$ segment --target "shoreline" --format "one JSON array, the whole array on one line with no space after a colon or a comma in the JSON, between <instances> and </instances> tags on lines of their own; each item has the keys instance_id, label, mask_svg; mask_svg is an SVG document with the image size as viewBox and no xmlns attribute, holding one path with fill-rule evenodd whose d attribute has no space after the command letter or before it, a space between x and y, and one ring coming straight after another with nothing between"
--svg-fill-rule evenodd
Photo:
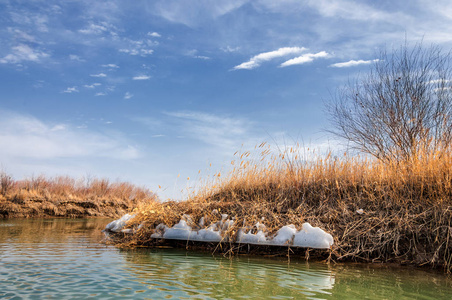
<instances>
[{"instance_id":1,"label":"shoreline","mask_svg":"<svg viewBox=\"0 0 452 300\"><path fill-rule=\"evenodd\" d=\"M24 180L15 180L7 174L0 172L0 218L60 217L76 218L89 217L105 217L114 218L119 217L128 212L138 205L150 201L156 201L157 197L153 192L145 188L139 187L126 182L111 182L106 179L75 179L65 176L50 178L42 176Z\"/></svg>"}]
</instances>

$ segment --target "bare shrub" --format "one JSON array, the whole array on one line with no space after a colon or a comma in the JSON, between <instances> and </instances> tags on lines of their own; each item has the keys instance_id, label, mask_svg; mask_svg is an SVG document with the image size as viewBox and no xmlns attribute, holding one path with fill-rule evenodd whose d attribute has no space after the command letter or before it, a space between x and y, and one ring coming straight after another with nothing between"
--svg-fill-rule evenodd
<instances>
[{"instance_id":1,"label":"bare shrub","mask_svg":"<svg viewBox=\"0 0 452 300\"><path fill-rule=\"evenodd\" d=\"M381 160L406 160L420 153L442 151L444 147L448 147L452 141L452 91L451 58L449 53L443 53L439 47L435 46L424 48L420 43L411 48L407 44L388 54L386 50L380 52L379 59L373 63L368 74L360 76L355 82L350 82L336 94L327 106L327 111L335 128L330 132L350 142L355 149L369 154Z\"/></svg>"}]
</instances>

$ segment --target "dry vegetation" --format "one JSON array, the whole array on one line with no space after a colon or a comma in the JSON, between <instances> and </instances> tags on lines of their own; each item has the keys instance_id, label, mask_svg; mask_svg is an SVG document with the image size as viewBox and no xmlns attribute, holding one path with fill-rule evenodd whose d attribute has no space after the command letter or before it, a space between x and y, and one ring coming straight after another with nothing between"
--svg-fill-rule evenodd
<instances>
[{"instance_id":1,"label":"dry vegetation","mask_svg":"<svg viewBox=\"0 0 452 300\"><path fill-rule=\"evenodd\" d=\"M149 202L134 209L138 216L127 225L133 226L144 222L144 226L133 235L119 238L115 243L127 245L155 246L164 241L154 241L150 237L157 225L161 223L171 226L178 222L185 213L192 216L194 228L201 217L206 217L206 226L220 219L223 212L236 219L235 226L229 229L228 235L233 241L239 227L255 225L257 221L265 224L270 234L276 232L282 225L293 224L300 228L302 223L308 222L325 230L334 236L334 244L330 252L324 254L336 261L394 262L442 268L449 274L452 270L451 220L452 214L452 153L446 152L416 156L408 161L383 163L377 160L344 156L340 158L329 156L325 158L302 155L292 149L273 157L267 145L263 144L256 148L262 155L252 160L249 152L239 153L233 169L226 177L216 173L210 181L202 183L206 187L183 202ZM223 245L213 245L214 249L236 253L241 250L235 244Z\"/></svg>"},{"instance_id":2,"label":"dry vegetation","mask_svg":"<svg viewBox=\"0 0 452 300\"><path fill-rule=\"evenodd\" d=\"M79 180L67 177L46 178L42 176L30 179L17 181L5 173L0 173L0 218L23 217L85 217L89 216L108 217L117 217L125 214L140 203L155 200L156 196L149 190L135 186L129 183L119 182L112 183L105 179Z\"/></svg>"}]
</instances>

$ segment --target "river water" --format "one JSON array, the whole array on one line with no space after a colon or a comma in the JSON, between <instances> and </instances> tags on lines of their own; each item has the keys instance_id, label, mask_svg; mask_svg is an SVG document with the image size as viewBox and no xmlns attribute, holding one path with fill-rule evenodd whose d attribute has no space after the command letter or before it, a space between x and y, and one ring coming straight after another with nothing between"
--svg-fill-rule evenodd
<instances>
[{"instance_id":1,"label":"river water","mask_svg":"<svg viewBox=\"0 0 452 300\"><path fill-rule=\"evenodd\" d=\"M122 250L101 243L103 236L101 231L110 220L106 219L17 219L13 220L0 220L0 299L111 299L120 298L151 299L399 299L452 299L452 279L438 273L410 268L348 264L330 265L293 259L289 263L285 260L268 259L252 257L238 257L230 259L203 253L172 249L146 249Z\"/></svg>"}]
</instances>

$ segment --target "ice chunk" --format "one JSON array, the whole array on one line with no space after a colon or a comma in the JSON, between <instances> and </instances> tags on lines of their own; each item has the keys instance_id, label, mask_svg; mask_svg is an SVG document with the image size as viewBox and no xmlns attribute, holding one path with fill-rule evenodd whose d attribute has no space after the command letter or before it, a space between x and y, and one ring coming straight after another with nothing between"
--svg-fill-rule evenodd
<instances>
[{"instance_id":1,"label":"ice chunk","mask_svg":"<svg viewBox=\"0 0 452 300\"><path fill-rule=\"evenodd\" d=\"M167 239L186 240L191 240L190 235L192 231L190 227L185 220L180 220L180 222L172 227L168 228L164 231L163 238Z\"/></svg>"},{"instance_id":2,"label":"ice chunk","mask_svg":"<svg viewBox=\"0 0 452 300\"><path fill-rule=\"evenodd\" d=\"M252 232L244 233L243 230L239 230L237 238L237 242L239 243L248 244L268 244L267 238L265 233L261 230L259 230L256 234L250 233Z\"/></svg>"},{"instance_id":3,"label":"ice chunk","mask_svg":"<svg viewBox=\"0 0 452 300\"><path fill-rule=\"evenodd\" d=\"M211 227L210 227L206 229L202 229L198 231L197 235L192 237L192 240L208 242L220 242L222 239L220 232Z\"/></svg>"},{"instance_id":4,"label":"ice chunk","mask_svg":"<svg viewBox=\"0 0 452 300\"><path fill-rule=\"evenodd\" d=\"M119 219L111 222L106 226L105 231L119 232L123 230L127 223L129 221L135 217L135 214L126 214Z\"/></svg>"},{"instance_id":5,"label":"ice chunk","mask_svg":"<svg viewBox=\"0 0 452 300\"><path fill-rule=\"evenodd\" d=\"M271 244L278 245L288 245L292 244L292 242L293 238L297 231L294 225L290 224L292 225L287 225L278 230L277 234L273 238L271 241Z\"/></svg>"},{"instance_id":6,"label":"ice chunk","mask_svg":"<svg viewBox=\"0 0 452 300\"><path fill-rule=\"evenodd\" d=\"M151 236L151 237L168 239L181 240L199 241L208 242L220 242L222 239L220 232L216 230L216 226L209 226L208 228L197 231L193 230L187 223L185 220L181 220L179 223L170 228L162 224L159 225ZM163 234L159 233L163 230Z\"/></svg>"},{"instance_id":7,"label":"ice chunk","mask_svg":"<svg viewBox=\"0 0 452 300\"><path fill-rule=\"evenodd\" d=\"M314 248L321 249L326 249L330 248L334 241L332 236L324 231L318 227L313 227L308 223L304 223L301 230L297 233L296 233L294 237L293 246Z\"/></svg>"}]
</instances>

